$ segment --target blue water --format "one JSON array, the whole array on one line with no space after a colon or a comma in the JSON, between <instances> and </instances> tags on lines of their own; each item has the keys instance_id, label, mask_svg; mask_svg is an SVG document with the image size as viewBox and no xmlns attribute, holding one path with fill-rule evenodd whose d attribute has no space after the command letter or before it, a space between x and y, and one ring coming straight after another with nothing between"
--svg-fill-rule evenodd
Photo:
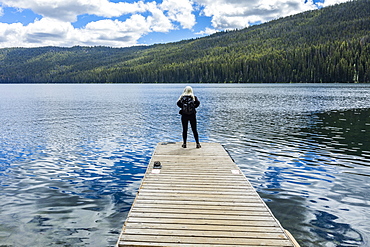
<instances>
[{"instance_id":1,"label":"blue water","mask_svg":"<svg viewBox=\"0 0 370 247\"><path fill-rule=\"evenodd\" d=\"M0 246L114 246L146 169L147 164L157 143L164 141L181 141L181 125L176 102L185 84L53 84L23 85L1 84L0 92ZM370 85L350 84L194 84L194 90L201 102L198 112L198 126L201 142L217 142L222 143L284 227L292 233L302 246L370 246L370 196L368 192L370 181Z\"/></svg>"}]
</instances>

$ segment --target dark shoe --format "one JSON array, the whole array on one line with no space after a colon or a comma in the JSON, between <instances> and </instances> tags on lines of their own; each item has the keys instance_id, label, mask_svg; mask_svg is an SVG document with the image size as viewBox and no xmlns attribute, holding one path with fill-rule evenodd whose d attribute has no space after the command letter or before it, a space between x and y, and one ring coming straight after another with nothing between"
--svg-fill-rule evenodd
<instances>
[{"instance_id":1,"label":"dark shoe","mask_svg":"<svg viewBox=\"0 0 370 247\"><path fill-rule=\"evenodd\" d=\"M186 148L186 144L185 143L181 145L183 146L181 147Z\"/></svg>"},{"instance_id":2,"label":"dark shoe","mask_svg":"<svg viewBox=\"0 0 370 247\"><path fill-rule=\"evenodd\" d=\"M196 146L196 148L201 148L201 147L200 143L197 143Z\"/></svg>"},{"instance_id":3,"label":"dark shoe","mask_svg":"<svg viewBox=\"0 0 370 247\"><path fill-rule=\"evenodd\" d=\"M155 161L153 167L153 169L161 169L162 167L161 162L157 161Z\"/></svg>"}]
</instances>

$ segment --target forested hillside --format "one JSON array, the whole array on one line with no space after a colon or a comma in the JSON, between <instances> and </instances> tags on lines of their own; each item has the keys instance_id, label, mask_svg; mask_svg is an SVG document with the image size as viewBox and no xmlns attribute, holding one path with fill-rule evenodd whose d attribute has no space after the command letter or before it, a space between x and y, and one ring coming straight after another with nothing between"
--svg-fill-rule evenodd
<instances>
[{"instance_id":1,"label":"forested hillside","mask_svg":"<svg viewBox=\"0 0 370 247\"><path fill-rule=\"evenodd\" d=\"M276 20L241 30L217 33L207 37L173 43L125 48L91 47L80 47L66 48L54 47L32 48L14 48L0 49L0 82L192 82L370 82L370 0L358 0Z\"/></svg>"}]
</instances>

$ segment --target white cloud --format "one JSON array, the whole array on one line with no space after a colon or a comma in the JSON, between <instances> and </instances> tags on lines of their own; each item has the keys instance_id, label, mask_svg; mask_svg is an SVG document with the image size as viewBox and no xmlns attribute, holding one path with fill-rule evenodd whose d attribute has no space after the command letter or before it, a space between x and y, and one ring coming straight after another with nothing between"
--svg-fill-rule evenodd
<instances>
[{"instance_id":1,"label":"white cloud","mask_svg":"<svg viewBox=\"0 0 370 247\"><path fill-rule=\"evenodd\" d=\"M74 28L71 23L48 18L43 18L23 27L22 23L8 24L0 23L0 45L3 47L17 47L64 46L69 46L80 45L93 46L102 45L116 47L136 45L139 38L150 31L148 28L147 20L141 15L134 15L124 22L108 19L89 23L83 28Z\"/></svg>"},{"instance_id":2,"label":"white cloud","mask_svg":"<svg viewBox=\"0 0 370 247\"><path fill-rule=\"evenodd\" d=\"M148 23L150 27L151 30L155 32L167 32L173 29L174 29L174 27L170 19L166 16L165 15L163 11L157 8L156 4L154 2L148 4L150 11L152 15L147 18L148 19Z\"/></svg>"},{"instance_id":3,"label":"white cloud","mask_svg":"<svg viewBox=\"0 0 370 247\"><path fill-rule=\"evenodd\" d=\"M76 40L80 40L80 44L94 46L103 44L109 46L122 46L124 43L124 46L132 46L136 44L138 39L145 34L149 32L147 21L143 16L139 15L134 15L124 22L116 20L103 20L89 23L85 28L81 29L75 29L74 32L75 37L72 39Z\"/></svg>"},{"instance_id":4,"label":"white cloud","mask_svg":"<svg viewBox=\"0 0 370 247\"><path fill-rule=\"evenodd\" d=\"M349 0L327 0L320 4L314 4L312 0L224 0L140 0L130 3L124 1L116 3L109 0L0 0L0 16L4 14L6 7L12 7L19 10L28 9L42 17L29 24L14 23L10 24L0 22L0 47L12 47L17 46L28 47L52 45L59 46L88 45L101 45L119 47L136 45L139 39L150 32L160 32L167 33L176 29L193 29L196 24L196 18L194 14L199 10L202 15L210 18L212 26L205 27L204 31L195 33L199 35L207 35L222 30L243 28L255 23L262 23L274 19L325 6L348 1ZM103 20L88 23L85 27L77 28L73 26L80 15L96 16Z\"/></svg>"},{"instance_id":5,"label":"white cloud","mask_svg":"<svg viewBox=\"0 0 370 247\"><path fill-rule=\"evenodd\" d=\"M195 34L199 35L203 35L201 36L206 35L210 35L216 33L218 30L206 27L207 28L203 31L201 31Z\"/></svg>"},{"instance_id":6,"label":"white cloud","mask_svg":"<svg viewBox=\"0 0 370 247\"><path fill-rule=\"evenodd\" d=\"M50 45L61 46L86 45L96 45L115 46L122 47L135 45L142 36L150 32L168 32L177 28L172 21L178 22L184 28L190 28L194 26L195 22L195 16L191 15L192 9L191 3L187 0L178 2L167 0L160 5L155 2L151 2L145 3L141 1L133 3L127 3L123 2L115 3L104 0L56 0L52 1L46 0L3 0L3 4L15 8L29 9L44 17L39 20L37 19L32 23L25 25L19 23L13 24L0 23L0 34L2 34L2 38L0 38L0 47L19 46L25 46L29 47ZM73 27L72 23L76 21L78 16L83 14L94 15L101 17L108 18L103 20L89 23L84 27L78 28ZM109 19L113 17L119 17L126 14L130 16L123 21Z\"/></svg>"},{"instance_id":7,"label":"white cloud","mask_svg":"<svg viewBox=\"0 0 370 247\"><path fill-rule=\"evenodd\" d=\"M2 0L2 3L7 6L22 9L30 9L34 12L45 17L47 17L63 21L73 22L77 20L77 16L85 14L95 15L108 18L121 16L126 14L144 12L148 10L148 6L141 1L132 3L121 2L117 3L110 2L107 0L52 0L54 1L46 0Z\"/></svg>"},{"instance_id":8,"label":"white cloud","mask_svg":"<svg viewBox=\"0 0 370 247\"><path fill-rule=\"evenodd\" d=\"M306 1L302 0L274 0L270 1L258 0L247 0L243 1L235 0L198 0L197 3L203 7L203 15L207 16L212 18L212 25L215 29L222 30L228 29L243 28L257 22L264 22L281 17L286 16L313 9L318 7L310 0Z\"/></svg>"},{"instance_id":9,"label":"white cloud","mask_svg":"<svg viewBox=\"0 0 370 247\"><path fill-rule=\"evenodd\" d=\"M1 46L6 47L24 47L22 46L33 47L55 45L61 46L68 43L68 33L73 30L73 26L69 23L61 22L46 18L43 18L32 23L24 27L21 23L8 24L0 23L0 35L4 38L0 39Z\"/></svg>"},{"instance_id":10,"label":"white cloud","mask_svg":"<svg viewBox=\"0 0 370 247\"><path fill-rule=\"evenodd\" d=\"M350 0L326 0L322 3L320 3L320 6L325 7L341 3L347 2Z\"/></svg>"},{"instance_id":11,"label":"white cloud","mask_svg":"<svg viewBox=\"0 0 370 247\"><path fill-rule=\"evenodd\" d=\"M131 3L123 2L114 3L106 0L0 0L0 4L22 10L29 9L43 17L27 25L18 24L10 24L0 23L0 34L4 34L0 40L0 47L19 46L25 46L29 47L51 45L62 46L85 45L101 45L122 47L135 45L140 38L144 35L151 32L168 32L180 28L190 29L196 24L193 12L193 2L190 0L164 0L160 4L154 1L148 2L139 1ZM100 21L92 22L81 28L74 28L73 23L77 21L79 15L94 15L104 19ZM122 22L111 18L117 18L128 15Z\"/></svg>"},{"instance_id":12,"label":"white cloud","mask_svg":"<svg viewBox=\"0 0 370 247\"><path fill-rule=\"evenodd\" d=\"M196 23L196 19L194 14L192 14L193 10L193 2L192 2L188 0L163 0L162 4L160 4L160 7L162 11L167 11L168 13L168 18L173 21L179 22L182 27L186 29L191 29Z\"/></svg>"},{"instance_id":13,"label":"white cloud","mask_svg":"<svg viewBox=\"0 0 370 247\"><path fill-rule=\"evenodd\" d=\"M23 34L23 25L20 23L8 24L4 23L0 23L0 43L1 47L19 47L24 45L25 44L21 41Z\"/></svg>"}]
</instances>

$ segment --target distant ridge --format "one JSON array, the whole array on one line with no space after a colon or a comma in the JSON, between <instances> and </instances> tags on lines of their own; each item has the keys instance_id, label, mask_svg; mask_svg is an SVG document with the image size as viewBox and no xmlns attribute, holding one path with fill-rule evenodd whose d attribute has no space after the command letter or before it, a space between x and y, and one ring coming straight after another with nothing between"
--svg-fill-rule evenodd
<instances>
[{"instance_id":1,"label":"distant ridge","mask_svg":"<svg viewBox=\"0 0 370 247\"><path fill-rule=\"evenodd\" d=\"M0 49L0 83L86 83L165 82L329 82L370 82L370 0L357 0L272 21L240 30L217 33L207 37L172 43L124 48L94 47L74 47L70 48L54 47L28 48L10 48Z\"/></svg>"}]
</instances>

